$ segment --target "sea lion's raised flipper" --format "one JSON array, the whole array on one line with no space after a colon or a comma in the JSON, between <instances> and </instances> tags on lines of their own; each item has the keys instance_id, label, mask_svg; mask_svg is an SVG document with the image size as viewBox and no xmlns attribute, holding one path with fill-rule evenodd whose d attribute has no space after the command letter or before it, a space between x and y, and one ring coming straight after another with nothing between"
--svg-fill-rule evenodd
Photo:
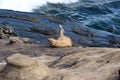
<instances>
[{"instance_id":1,"label":"sea lion's raised flipper","mask_svg":"<svg viewBox=\"0 0 120 80\"><path fill-rule=\"evenodd\" d=\"M59 25L60 29L60 36L64 36L64 30L61 24Z\"/></svg>"}]
</instances>

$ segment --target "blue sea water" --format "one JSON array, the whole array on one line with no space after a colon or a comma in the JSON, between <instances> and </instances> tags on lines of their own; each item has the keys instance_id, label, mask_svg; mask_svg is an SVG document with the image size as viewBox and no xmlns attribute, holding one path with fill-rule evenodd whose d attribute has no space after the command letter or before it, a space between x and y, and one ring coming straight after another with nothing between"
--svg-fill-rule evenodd
<instances>
[{"instance_id":1,"label":"blue sea water","mask_svg":"<svg viewBox=\"0 0 120 80\"><path fill-rule=\"evenodd\" d=\"M73 19L79 22L85 26L86 26L100 30L106 31L120 35L120 1L118 0L79 0L79 2L67 4L59 3L46 3L48 4L41 7L34 9L33 10L34 12L39 13L45 14L49 14L53 16L57 16L64 17L66 19Z\"/></svg>"}]
</instances>

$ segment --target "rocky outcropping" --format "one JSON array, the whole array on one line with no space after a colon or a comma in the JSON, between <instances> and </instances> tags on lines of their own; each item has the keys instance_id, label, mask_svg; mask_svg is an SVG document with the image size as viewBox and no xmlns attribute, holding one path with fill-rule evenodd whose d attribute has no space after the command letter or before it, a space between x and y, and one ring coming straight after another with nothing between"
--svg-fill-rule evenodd
<instances>
[{"instance_id":1,"label":"rocky outcropping","mask_svg":"<svg viewBox=\"0 0 120 80\"><path fill-rule=\"evenodd\" d=\"M6 27L0 27L0 39L9 38L11 36L17 36L17 34L12 27L8 26L4 26Z\"/></svg>"},{"instance_id":2,"label":"rocky outcropping","mask_svg":"<svg viewBox=\"0 0 120 80\"><path fill-rule=\"evenodd\" d=\"M84 48L80 47L64 48L55 48L43 47L42 45L34 44L29 44L23 43L21 44L15 43L12 45L5 45L8 44L8 41L2 40L0 40L0 60L3 64L3 62L6 58L7 64L2 70L1 73L1 78L5 78L5 80L7 75L11 78L11 74L17 73L13 71L15 70L19 71L20 69L20 74L24 73L25 72L26 77L24 78L27 78L28 74L29 74L33 73L32 75L36 75L43 76L49 74L49 70L51 71L52 77L46 80L52 79L50 80L119 80L120 60L120 49L118 48L104 48L88 47ZM50 68L45 69L47 68L45 67L42 69L42 67L38 68L36 64L39 64L35 61L37 60L42 66L42 62ZM26 57L22 55L20 54L14 54L15 53L21 53L25 55L27 55ZM44 70L43 72L41 71L40 72L37 70L41 70L41 69ZM27 56L31 56L33 57L31 60L31 57L27 57ZM22 78L25 75L21 75ZM30 69L34 67L36 68L32 69ZM29 70L29 73L26 72ZM7 79L8 80L13 80L11 79ZM45 71L46 71L45 75L44 72ZM14 75L12 76L13 78L14 76ZM13 53L14 55L12 55ZM0 65L1 67L1 63ZM31 64L31 68L30 66ZM24 68L24 72L23 70ZM8 74L9 72L9 76ZM13 56L10 56L11 55ZM0 79L1 80L3 79ZM34 73L35 72L35 74Z\"/></svg>"},{"instance_id":3,"label":"rocky outcropping","mask_svg":"<svg viewBox=\"0 0 120 80\"><path fill-rule=\"evenodd\" d=\"M31 38L35 40L40 41L41 45L49 45L48 42L48 38L52 37L53 38L57 39L59 36L59 30L60 32L58 25L61 24L65 30L65 35L70 37L72 40L75 46L79 46L102 47L120 47L120 36L116 34L112 33L115 31L110 32L99 30L93 28L91 28L95 26L95 25L88 24L89 26L86 26L88 21L82 21L78 22L74 20L66 18L67 17L60 15L62 16L53 16L45 14L46 15L40 14L30 13L14 11L10 10L6 10L0 9L0 25L1 27L10 26L15 29L19 36ZM11 31L4 29L4 33L2 30L2 37L0 38L6 38L10 36L11 36ZM99 25L101 26L104 22ZM12 33L12 37L13 35L15 33ZM116 21L119 22L119 19ZM84 26L83 23L86 23ZM90 25L92 26L90 27L89 27ZM5 32L6 30L7 32L7 33ZM108 27L107 25L106 27Z\"/></svg>"},{"instance_id":4,"label":"rocky outcropping","mask_svg":"<svg viewBox=\"0 0 120 80\"><path fill-rule=\"evenodd\" d=\"M0 75L0 80L48 80L51 74L50 73L50 69L48 67L41 63L35 60L30 57L22 55L18 53L16 54L14 54L10 56L6 59L7 63L7 65L1 70Z\"/></svg>"},{"instance_id":5,"label":"rocky outcropping","mask_svg":"<svg viewBox=\"0 0 120 80\"><path fill-rule=\"evenodd\" d=\"M27 31L40 33L46 35L53 35L57 34L57 31L53 29L48 28L44 29L43 29L36 27L31 27L30 30Z\"/></svg>"}]
</instances>

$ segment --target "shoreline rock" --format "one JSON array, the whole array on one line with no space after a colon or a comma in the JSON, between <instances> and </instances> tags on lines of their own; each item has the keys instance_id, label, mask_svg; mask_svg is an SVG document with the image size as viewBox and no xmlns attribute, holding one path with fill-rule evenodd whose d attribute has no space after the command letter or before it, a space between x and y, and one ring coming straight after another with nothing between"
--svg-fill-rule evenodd
<instances>
[{"instance_id":1,"label":"shoreline rock","mask_svg":"<svg viewBox=\"0 0 120 80\"><path fill-rule=\"evenodd\" d=\"M1 70L0 77L1 80L43 80L43 78L49 78L51 74L50 73L50 69L42 63L39 62L35 60L30 57L17 53L18 54L14 54L10 56L6 59L7 63L5 67Z\"/></svg>"},{"instance_id":2,"label":"shoreline rock","mask_svg":"<svg viewBox=\"0 0 120 80\"><path fill-rule=\"evenodd\" d=\"M17 70L18 71L24 69L25 69L23 72L28 70L34 67L37 64L34 65L34 59L35 60L37 60L39 62L41 62L48 66L52 71L50 76L53 76L49 79L54 80L65 80L70 78L71 79L80 80L78 79L89 80L118 80L118 71L120 68L120 53L119 55L120 49L118 48L107 48L89 47L84 48L80 47L64 48L54 48L42 46L38 44L30 44L22 43L22 47L22 49L20 46L21 44L17 45L19 43L15 43L15 45L5 45L9 42L4 40L1 41L0 39L0 43L2 43L0 46L0 61L3 63L6 58L8 63L3 69L0 67L1 68L3 73L7 71L4 70L8 70L9 74L10 73L15 70ZM18 58L22 56L21 55L17 55L17 56L13 53L20 53L29 56L32 56L33 61L32 62L31 57L28 58L28 57L24 59L24 57L20 58ZM42 80L49 80L48 77L46 77ZM38 73L38 67L36 67L36 68ZM30 66L35 65L32 67L28 67ZM12 58L12 54L14 55ZM9 71L9 69L11 70L13 71ZM36 70L32 69L35 71L37 71ZM2 78L5 77L4 75ZM30 65L29 66L25 66L28 65ZM26 73L25 76L27 76ZM40 73L43 74L45 73ZM13 68L14 70L12 70ZM8 78L7 80L9 80ZM29 59L31 60L28 60ZM30 64L29 63L30 61ZM36 63L36 61L35 62Z\"/></svg>"},{"instance_id":3,"label":"shoreline rock","mask_svg":"<svg viewBox=\"0 0 120 80\"><path fill-rule=\"evenodd\" d=\"M0 37L1 39L8 38L11 36L18 36L18 35L14 30L13 28L9 26L4 26L6 27L0 27Z\"/></svg>"}]
</instances>

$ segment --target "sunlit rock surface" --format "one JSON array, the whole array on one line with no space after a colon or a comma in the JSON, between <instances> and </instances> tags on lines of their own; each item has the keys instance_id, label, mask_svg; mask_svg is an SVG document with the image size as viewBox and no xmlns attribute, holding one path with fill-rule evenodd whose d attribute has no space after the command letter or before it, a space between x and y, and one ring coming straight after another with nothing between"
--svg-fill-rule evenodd
<instances>
[{"instance_id":1,"label":"sunlit rock surface","mask_svg":"<svg viewBox=\"0 0 120 80\"><path fill-rule=\"evenodd\" d=\"M51 77L46 80L69 80L67 79L76 80L114 80L118 80L120 67L120 49L118 48L106 48L88 47L84 48L80 47L64 48L53 48L43 47L39 44L33 44L23 43L21 47L18 46L14 44L15 45L6 45L8 42L4 40L0 40L1 43L2 41L2 45L0 45L0 60L1 62L0 67L2 75L4 76L0 76L5 79L6 73L7 72L13 74L14 72L13 67L14 68L18 70L22 70L22 68L17 68L19 67L23 67L24 70L25 65L26 67L24 71L20 72L26 74L26 78L27 76L27 70L29 70L29 72L28 74L36 69L39 70L39 67L37 67L34 60L36 60L39 62L44 64L50 68L52 72L52 77ZM49 72L49 68L48 70L44 67L45 70L42 72L40 72L43 76L44 74L44 71ZM21 56L23 55L17 54L18 55L14 54L15 53L20 53L26 55L26 56ZM36 65L36 68L32 69L28 66L32 66L35 67ZM6 61L5 60L7 57L7 63L9 63L5 66ZM36 75L38 73L36 73L32 75ZM30 56L33 58L27 57L28 56ZM15 75L12 75L13 78ZM24 80L24 79L20 79L20 80ZM28 79L26 79L26 80L30 80ZM11 69L12 71L10 71ZM25 73L23 72L25 71ZM47 72L46 74L48 74ZM9 78L11 77L7 77ZM6 79L8 80L10 79ZM10 67L12 68L9 68ZM41 71L41 68L40 69Z\"/></svg>"},{"instance_id":2,"label":"sunlit rock surface","mask_svg":"<svg viewBox=\"0 0 120 80\"><path fill-rule=\"evenodd\" d=\"M25 56L19 53L16 54L14 54L10 56L6 59L7 63L5 67L1 70L0 75L0 79L3 80L42 80L46 78L47 80L51 74L50 71L50 69L48 67L41 63L31 58L32 57Z\"/></svg>"}]
</instances>

